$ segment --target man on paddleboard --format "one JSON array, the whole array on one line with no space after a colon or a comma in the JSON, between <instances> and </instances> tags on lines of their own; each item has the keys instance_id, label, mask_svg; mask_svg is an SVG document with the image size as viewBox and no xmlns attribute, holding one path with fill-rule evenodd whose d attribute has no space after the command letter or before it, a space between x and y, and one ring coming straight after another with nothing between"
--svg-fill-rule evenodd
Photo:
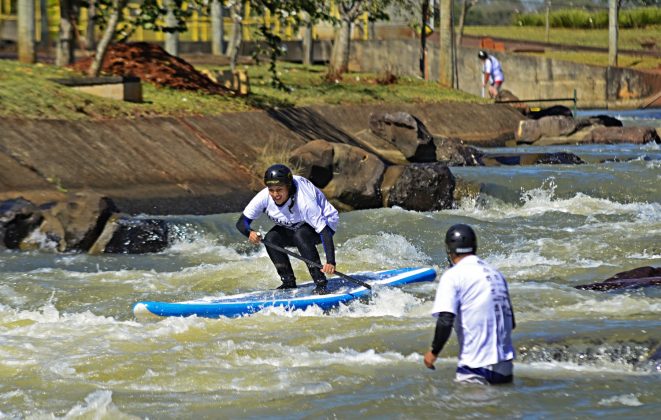
<instances>
[{"instance_id":1,"label":"man on paddleboard","mask_svg":"<svg viewBox=\"0 0 661 420\"><path fill-rule=\"evenodd\" d=\"M323 244L327 262L320 269L308 263L308 269L316 286L313 293L325 295L327 282L325 275L335 273L335 255L333 237L339 221L338 211L330 204L322 192L306 178L293 175L290 169L282 164L275 164L267 169L264 176L265 188L258 193L245 208L236 225L237 229L248 238L251 243L258 244L262 241L260 234L249 227L253 221L265 213L276 225L265 235L267 251L282 281L278 289L296 288L296 280L288 255L267 245L270 243L282 248L295 246L303 257L321 266L320 257L315 245Z\"/></svg>"},{"instance_id":2,"label":"man on paddleboard","mask_svg":"<svg viewBox=\"0 0 661 420\"><path fill-rule=\"evenodd\" d=\"M434 369L434 363L449 337L453 326L456 330L459 344L459 357L455 380L459 382L490 384L510 383L513 379L513 360L515 356L511 336L516 324L506 281L501 273L487 263L476 256L477 243L476 234L470 226L463 224L453 225L447 232L445 240L447 257L452 267L441 276L431 315L437 318L435 333L431 349L424 355L424 363L429 369Z\"/></svg>"}]
</instances>

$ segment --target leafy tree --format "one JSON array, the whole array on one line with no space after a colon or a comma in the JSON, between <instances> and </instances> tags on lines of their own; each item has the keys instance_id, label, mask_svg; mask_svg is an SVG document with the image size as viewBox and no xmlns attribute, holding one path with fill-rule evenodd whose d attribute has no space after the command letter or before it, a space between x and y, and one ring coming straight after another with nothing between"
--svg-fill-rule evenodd
<instances>
[{"instance_id":1,"label":"leafy tree","mask_svg":"<svg viewBox=\"0 0 661 420\"><path fill-rule=\"evenodd\" d=\"M383 20L388 19L388 15L385 11L386 7L394 2L394 0L336 0L336 4L340 15L339 21L340 27L335 36L331 55L331 59L329 69L329 75L333 77L339 76L348 70L351 38L351 27L360 16L367 12L370 21Z\"/></svg>"},{"instance_id":2,"label":"leafy tree","mask_svg":"<svg viewBox=\"0 0 661 420\"><path fill-rule=\"evenodd\" d=\"M104 28L104 32L97 46L93 62L88 71L89 76L98 76L108 47L113 40L124 41L139 27L150 30L168 33L181 32L187 30L186 20L195 9L206 5L206 0L169 0L170 9L163 4L157 0L144 0L135 14L124 20L128 0L95 0L95 8L98 14L95 21ZM174 17L174 24L162 23L169 22L165 18L170 10Z\"/></svg>"}]
</instances>

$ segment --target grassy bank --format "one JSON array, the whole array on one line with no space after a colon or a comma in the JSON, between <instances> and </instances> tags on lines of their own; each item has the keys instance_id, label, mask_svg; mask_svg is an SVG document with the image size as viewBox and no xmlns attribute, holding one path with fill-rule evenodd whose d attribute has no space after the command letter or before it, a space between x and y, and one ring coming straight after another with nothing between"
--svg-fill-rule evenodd
<instances>
[{"instance_id":1,"label":"grassy bank","mask_svg":"<svg viewBox=\"0 0 661 420\"><path fill-rule=\"evenodd\" d=\"M266 107L387 102L434 102L453 101L478 102L483 100L474 96L440 87L437 83L427 82L414 78L400 78L393 84L378 84L379 74L352 73L337 83L325 81L322 77L327 69L322 66L305 67L301 65L284 63L279 66L282 80L294 90L285 92L270 87L266 65L247 67L253 94L245 98L214 95L156 87L148 83L143 83L143 103L136 104L102 98L78 92L49 79L76 76L77 74L69 70L45 64L23 65L11 60L0 60L0 117L77 119L131 117L165 115L173 116L190 115L211 115L227 112L252 110Z\"/></svg>"},{"instance_id":2,"label":"grassy bank","mask_svg":"<svg viewBox=\"0 0 661 420\"><path fill-rule=\"evenodd\" d=\"M582 29L552 28L549 32L549 42L564 45L575 45L608 48L608 29ZM467 26L464 30L464 34L478 36L488 36L526 41L545 42L545 27L509 26ZM619 29L618 34L618 44L620 49L640 50L644 49L641 43L655 40L657 47L661 47L661 26L640 29Z\"/></svg>"},{"instance_id":3,"label":"grassy bank","mask_svg":"<svg viewBox=\"0 0 661 420\"><path fill-rule=\"evenodd\" d=\"M603 48L607 50L608 46L608 29L583 29L551 28L549 35L549 42L554 44L567 45L576 45ZM476 36L502 38L525 41L546 42L545 27L491 26L472 26L465 28L464 34ZM654 42L657 48L661 47L661 27L652 27L643 29L620 29L618 43L621 49L640 51L644 50L643 44L647 42ZM543 56L550 58L576 62L584 64L604 66L608 65L608 52L601 53L597 52L581 52L558 51L547 49ZM622 67L628 67L640 69L657 69L660 63L658 58L650 56L630 54L618 54L618 65Z\"/></svg>"}]
</instances>

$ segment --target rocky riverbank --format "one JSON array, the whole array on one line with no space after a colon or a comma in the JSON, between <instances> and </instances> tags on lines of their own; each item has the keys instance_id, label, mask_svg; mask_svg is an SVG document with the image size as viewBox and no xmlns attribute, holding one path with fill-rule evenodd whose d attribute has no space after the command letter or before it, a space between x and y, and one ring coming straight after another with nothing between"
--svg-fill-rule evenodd
<instances>
[{"instance_id":1,"label":"rocky riverbank","mask_svg":"<svg viewBox=\"0 0 661 420\"><path fill-rule=\"evenodd\" d=\"M37 204L64 199L68 193L84 190L92 190L112 199L122 212L156 214L205 214L240 211L256 190L261 188L259 161L268 161L270 155L286 156L289 151L317 139L359 147L376 154L384 159L385 164L400 163L403 155L396 148L369 132L369 115L376 112L407 112L419 118L433 136L459 138L468 144L483 146L502 145L512 139L522 115L508 105L446 104L363 106L323 106L221 114L213 117L164 117L94 121L31 120L0 120L0 168L5 175L0 182L0 201L21 196Z\"/></svg>"}]
</instances>

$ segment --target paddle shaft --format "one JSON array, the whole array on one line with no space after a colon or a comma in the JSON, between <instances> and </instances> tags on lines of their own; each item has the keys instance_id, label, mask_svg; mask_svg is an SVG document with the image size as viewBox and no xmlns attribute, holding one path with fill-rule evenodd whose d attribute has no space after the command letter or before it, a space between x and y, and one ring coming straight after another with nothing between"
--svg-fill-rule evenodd
<instances>
[{"instance_id":1,"label":"paddle shaft","mask_svg":"<svg viewBox=\"0 0 661 420\"><path fill-rule=\"evenodd\" d=\"M320 269L324 267L323 266L302 256L270 242L268 242L262 239L262 243L266 246L287 254L293 257L301 260L307 264ZM342 273L338 271L335 271L335 274L353 283L364 287L371 290L372 286L362 281Z\"/></svg>"}]
</instances>

